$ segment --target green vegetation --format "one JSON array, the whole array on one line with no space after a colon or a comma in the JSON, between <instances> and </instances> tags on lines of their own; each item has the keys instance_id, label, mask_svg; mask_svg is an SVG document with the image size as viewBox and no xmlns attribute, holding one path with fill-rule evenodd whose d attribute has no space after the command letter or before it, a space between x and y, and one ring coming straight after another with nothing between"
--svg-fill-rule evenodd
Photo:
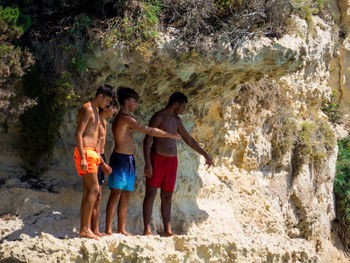
<instances>
[{"instance_id":1,"label":"green vegetation","mask_svg":"<svg viewBox=\"0 0 350 263\"><path fill-rule=\"evenodd\" d=\"M93 26L93 21L85 14L80 14L73 18L73 23L66 27L60 37L61 44L59 45L61 54L63 55L62 61L66 64L68 70L73 74L70 75L78 75L88 71L87 64L86 54L94 49L93 41L89 41L90 35L89 37L90 30ZM56 72L53 74L60 74L63 72Z\"/></svg>"},{"instance_id":2,"label":"green vegetation","mask_svg":"<svg viewBox=\"0 0 350 263\"><path fill-rule=\"evenodd\" d=\"M340 104L336 102L337 93L336 89L335 91L334 89L331 97L330 100L327 100L322 103L322 105L321 109L328 117L330 122L335 123L339 123L343 115L341 111L340 110Z\"/></svg>"},{"instance_id":3,"label":"green vegetation","mask_svg":"<svg viewBox=\"0 0 350 263\"><path fill-rule=\"evenodd\" d=\"M233 6L234 5L238 5L238 6L242 5L242 4L244 0L218 0L214 3L219 7L217 8L221 11L223 11L231 5Z\"/></svg>"},{"instance_id":4,"label":"green vegetation","mask_svg":"<svg viewBox=\"0 0 350 263\"><path fill-rule=\"evenodd\" d=\"M84 55L80 52L73 57L72 57L69 65L71 69L76 71L79 72L87 72L88 70L87 65L87 61Z\"/></svg>"},{"instance_id":5,"label":"green vegetation","mask_svg":"<svg viewBox=\"0 0 350 263\"><path fill-rule=\"evenodd\" d=\"M304 0L297 0L296 3L296 14L297 14L302 18L306 20L308 25L308 34L316 35L315 26L314 24L311 16L318 13L318 8L314 6L313 2L312 1Z\"/></svg>"},{"instance_id":6,"label":"green vegetation","mask_svg":"<svg viewBox=\"0 0 350 263\"><path fill-rule=\"evenodd\" d=\"M276 81L266 78L256 81L251 81L241 84L238 95L235 98L235 102L242 106L238 115L247 128L247 134L256 129L256 125L262 120L261 116L262 112L270 112L271 114L264 122L262 131L271 136L271 165L277 167L283 164L282 161L286 154L291 153L293 170L296 174L304 164L311 164L315 170L320 169L327 157L333 152L336 141L334 132L330 124L319 116L319 109L315 107L309 106L306 111L304 121L300 122L300 115L295 112L291 89L288 84L282 81Z\"/></svg>"},{"instance_id":7,"label":"green vegetation","mask_svg":"<svg viewBox=\"0 0 350 263\"><path fill-rule=\"evenodd\" d=\"M69 57L69 70L73 73L81 73L86 72L88 71L87 64L87 60L82 48L78 46L70 45L65 47L64 46L64 50Z\"/></svg>"},{"instance_id":8,"label":"green vegetation","mask_svg":"<svg viewBox=\"0 0 350 263\"><path fill-rule=\"evenodd\" d=\"M68 109L75 101L77 97L74 92L74 83L81 73L87 72L87 66L86 53L93 48L91 42L85 41L88 36L88 29L92 24L92 20L84 14L75 17L73 23L61 36L61 44L53 47L58 49L57 52L45 50L41 52L47 52L45 56L41 56L37 66L30 72L24 76L23 84L24 90L24 94L29 97L37 100L37 105L24 113L20 118L21 125L22 155L27 164L28 175L38 177L46 169L52 156L53 150L59 136L59 129L64 116ZM62 55L61 62L65 63L63 69L70 70L61 72L58 68L48 68L44 66L48 63L52 63L58 51Z\"/></svg>"},{"instance_id":9,"label":"green vegetation","mask_svg":"<svg viewBox=\"0 0 350 263\"><path fill-rule=\"evenodd\" d=\"M0 119L7 121L14 121L27 109L33 106L36 102L24 96L21 86L22 77L34 62L32 54L27 50L19 46L18 41L19 38L30 25L30 17L24 15L16 8L7 7L5 8L0 5L0 85L0 92L2 95L0 99Z\"/></svg>"},{"instance_id":10,"label":"green vegetation","mask_svg":"<svg viewBox=\"0 0 350 263\"><path fill-rule=\"evenodd\" d=\"M140 55L146 59L150 57L153 49L159 36L158 31L159 17L162 6L161 0L144 0L143 3L133 7L129 11L132 13L139 13L140 15L136 17L132 15L127 15L122 19L118 18L112 19L106 31L101 36L106 46L111 47L119 41L123 42L129 52L134 52Z\"/></svg>"},{"instance_id":11,"label":"green vegetation","mask_svg":"<svg viewBox=\"0 0 350 263\"><path fill-rule=\"evenodd\" d=\"M313 164L315 168L320 168L321 164L329 154L333 151L335 143L335 136L331 127L327 121L317 118L304 122L298 125L291 114L282 112L275 112L272 140L272 157L276 164L279 164L285 154L292 150L296 152L294 163L296 170L303 164L308 163Z\"/></svg>"},{"instance_id":12,"label":"green vegetation","mask_svg":"<svg viewBox=\"0 0 350 263\"><path fill-rule=\"evenodd\" d=\"M180 65L182 63L192 63L201 64L202 61L200 60L204 59L203 55L198 52L194 49L190 50L192 51L182 53L176 60L176 65Z\"/></svg>"},{"instance_id":13,"label":"green vegetation","mask_svg":"<svg viewBox=\"0 0 350 263\"><path fill-rule=\"evenodd\" d=\"M294 13L296 14L307 21L308 27L308 34L312 34L314 36L316 33L316 28L313 22L312 17L314 15L318 15L322 17L325 21L330 22L335 20L336 18L334 13L331 9L330 1L328 0L292 0L292 2L294 9Z\"/></svg>"},{"instance_id":14,"label":"green vegetation","mask_svg":"<svg viewBox=\"0 0 350 263\"><path fill-rule=\"evenodd\" d=\"M93 43L85 39L89 39L89 30L93 25L93 21L85 14L80 14L74 18L74 22L73 23L66 32L69 37L73 38L73 44L71 40L65 40L71 44L61 46L62 51L69 57L69 63L68 65L70 72L79 74L88 71L86 55L85 54L93 50ZM81 43L80 45L77 45L76 42Z\"/></svg>"},{"instance_id":15,"label":"green vegetation","mask_svg":"<svg viewBox=\"0 0 350 263\"><path fill-rule=\"evenodd\" d=\"M74 18L74 22L72 26L68 29L68 34L74 38L80 38L85 30L89 28L93 23L91 19L86 15L84 14L80 14Z\"/></svg>"},{"instance_id":16,"label":"green vegetation","mask_svg":"<svg viewBox=\"0 0 350 263\"><path fill-rule=\"evenodd\" d=\"M326 0L293 0L292 2L294 7L297 14L308 21L310 21L312 16L318 14L326 9L330 9L330 1Z\"/></svg>"},{"instance_id":17,"label":"green vegetation","mask_svg":"<svg viewBox=\"0 0 350 263\"><path fill-rule=\"evenodd\" d=\"M73 103L74 93L70 81L71 76L70 73L65 73L55 82L48 81L46 82L38 78L39 72L33 70L24 77L24 84L25 94L31 98L38 98L38 104L34 107L26 111L20 118L21 126L22 152L22 156L27 163L28 172L30 176L39 176L46 168L50 159L59 134L59 128L63 120L63 117L69 106Z\"/></svg>"},{"instance_id":18,"label":"green vegetation","mask_svg":"<svg viewBox=\"0 0 350 263\"><path fill-rule=\"evenodd\" d=\"M161 1L159 0L143 0L142 2L146 3L145 4L145 8L146 14L145 18L147 19L150 24L157 25L159 22L158 18L160 14L160 12L163 6Z\"/></svg>"},{"instance_id":19,"label":"green vegetation","mask_svg":"<svg viewBox=\"0 0 350 263\"><path fill-rule=\"evenodd\" d=\"M297 138L299 143L300 151L305 161L314 163L315 164L320 164L328 155L334 148L335 142L335 136L333 131L328 122L321 119L317 119L312 122L310 121L306 121L302 123L300 131Z\"/></svg>"},{"instance_id":20,"label":"green vegetation","mask_svg":"<svg viewBox=\"0 0 350 263\"><path fill-rule=\"evenodd\" d=\"M5 32L8 33L4 36L9 38L7 39L12 39L17 38L21 35L30 27L31 23L31 21L30 16L20 13L19 9L17 8L8 7L4 8L4 7L0 5L0 31L1 33Z\"/></svg>"},{"instance_id":21,"label":"green vegetation","mask_svg":"<svg viewBox=\"0 0 350 263\"><path fill-rule=\"evenodd\" d=\"M289 152L292 148L295 142L297 135L296 136L297 130L297 124L292 115L284 111L279 111L275 113L273 133L271 141L272 145L272 159L278 164L280 163L284 155Z\"/></svg>"},{"instance_id":22,"label":"green vegetation","mask_svg":"<svg viewBox=\"0 0 350 263\"><path fill-rule=\"evenodd\" d=\"M297 0L294 2L294 6L298 15L308 21L308 22L311 21L312 17L312 15L318 13L318 9L314 3L313 1L307 0Z\"/></svg>"},{"instance_id":23,"label":"green vegetation","mask_svg":"<svg viewBox=\"0 0 350 263\"><path fill-rule=\"evenodd\" d=\"M337 214L337 218L339 222L343 227L346 231L345 235L348 237L350 236L350 136L338 141L338 145L339 149L337 162L336 169L336 176L334 182L334 190L336 198Z\"/></svg>"},{"instance_id":24,"label":"green vegetation","mask_svg":"<svg viewBox=\"0 0 350 263\"><path fill-rule=\"evenodd\" d=\"M32 54L27 50L20 46L18 40L21 36L31 25L31 20L29 16L23 15L17 8L5 7L0 6L0 32L1 36L0 41L0 92L6 95L0 99L0 116L6 121L19 119L21 124L21 137L22 141L21 145L22 155L27 164L28 171L30 175L35 176L39 175L46 167L51 157L53 149L59 134L59 128L64 114L68 106L72 103L74 96L72 89L71 73L57 74L52 78L39 70L40 65L34 66L34 60ZM88 23L82 16L78 16L70 32L72 34L77 34L78 31L84 29ZM79 56L78 59L72 61L72 67L79 71L83 66ZM53 82L51 79L57 79Z\"/></svg>"}]
</instances>

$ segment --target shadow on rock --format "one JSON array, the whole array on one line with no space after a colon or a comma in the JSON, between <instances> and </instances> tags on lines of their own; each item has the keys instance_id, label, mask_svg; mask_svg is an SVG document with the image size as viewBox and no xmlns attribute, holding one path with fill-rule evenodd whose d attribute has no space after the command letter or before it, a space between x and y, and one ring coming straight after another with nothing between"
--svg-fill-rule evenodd
<instances>
[{"instance_id":1,"label":"shadow on rock","mask_svg":"<svg viewBox=\"0 0 350 263\"><path fill-rule=\"evenodd\" d=\"M0 192L4 199L0 207L0 213L12 215L7 221L2 221L2 233L0 242L7 241L21 240L27 237L34 237L40 235L42 232L50 234L57 238L69 238L76 237L79 229L79 218L81 193L70 190L56 194L50 193L46 191L34 191L30 189L16 188L3 188Z\"/></svg>"}]
</instances>

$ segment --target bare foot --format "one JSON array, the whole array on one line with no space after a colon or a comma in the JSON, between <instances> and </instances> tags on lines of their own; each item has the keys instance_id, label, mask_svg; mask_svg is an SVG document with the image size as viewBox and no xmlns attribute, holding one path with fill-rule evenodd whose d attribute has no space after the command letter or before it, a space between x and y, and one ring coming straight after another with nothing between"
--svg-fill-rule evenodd
<instances>
[{"instance_id":1,"label":"bare foot","mask_svg":"<svg viewBox=\"0 0 350 263\"><path fill-rule=\"evenodd\" d=\"M134 235L125 231L119 231L116 233L124 234L122 235L129 236L134 236Z\"/></svg>"},{"instance_id":2,"label":"bare foot","mask_svg":"<svg viewBox=\"0 0 350 263\"><path fill-rule=\"evenodd\" d=\"M156 236L156 234L155 234L150 231L145 231L143 234L143 235L148 236Z\"/></svg>"},{"instance_id":3,"label":"bare foot","mask_svg":"<svg viewBox=\"0 0 350 263\"><path fill-rule=\"evenodd\" d=\"M109 236L113 234L113 232L108 232L106 231L104 235Z\"/></svg>"},{"instance_id":4,"label":"bare foot","mask_svg":"<svg viewBox=\"0 0 350 263\"><path fill-rule=\"evenodd\" d=\"M105 236L108 234L102 233L97 230L98 231L93 231L93 233L99 237Z\"/></svg>"},{"instance_id":5,"label":"bare foot","mask_svg":"<svg viewBox=\"0 0 350 263\"><path fill-rule=\"evenodd\" d=\"M90 231L83 231L79 233L79 237L84 237L93 239L98 240L99 240L99 237L92 232Z\"/></svg>"},{"instance_id":6,"label":"bare foot","mask_svg":"<svg viewBox=\"0 0 350 263\"><path fill-rule=\"evenodd\" d=\"M174 233L172 232L164 232L164 237L178 236Z\"/></svg>"}]
</instances>

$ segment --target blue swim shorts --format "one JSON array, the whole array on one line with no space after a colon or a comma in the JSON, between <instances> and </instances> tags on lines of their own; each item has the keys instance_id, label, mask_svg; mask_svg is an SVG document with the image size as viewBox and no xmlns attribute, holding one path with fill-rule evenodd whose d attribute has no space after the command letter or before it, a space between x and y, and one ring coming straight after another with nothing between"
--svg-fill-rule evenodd
<instances>
[{"instance_id":1,"label":"blue swim shorts","mask_svg":"<svg viewBox=\"0 0 350 263\"><path fill-rule=\"evenodd\" d=\"M109 177L109 189L120 189L126 191L133 191L134 187L135 175L135 161L133 155L124 154L113 152L110 158L110 166L112 169L112 173Z\"/></svg>"},{"instance_id":2,"label":"blue swim shorts","mask_svg":"<svg viewBox=\"0 0 350 263\"><path fill-rule=\"evenodd\" d=\"M98 168L98 172L97 174L98 178L98 182L100 186L102 186L104 182L105 177L101 167L99 164ZM103 159L104 162L106 162L106 159L104 154L100 154L102 159Z\"/></svg>"}]
</instances>

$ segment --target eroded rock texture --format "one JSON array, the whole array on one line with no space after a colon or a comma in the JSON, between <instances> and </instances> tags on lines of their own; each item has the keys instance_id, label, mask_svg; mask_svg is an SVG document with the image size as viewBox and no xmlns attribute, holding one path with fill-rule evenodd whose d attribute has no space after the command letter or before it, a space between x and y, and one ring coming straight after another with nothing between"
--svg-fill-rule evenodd
<instances>
[{"instance_id":1,"label":"eroded rock texture","mask_svg":"<svg viewBox=\"0 0 350 263\"><path fill-rule=\"evenodd\" d=\"M141 96L140 105L134 116L146 124L154 112L165 106L172 91L183 91L189 98L188 110L181 116L187 129L213 158L217 166L209 169L204 167L204 160L182 141L178 142L179 167L173 200L172 219L174 230L181 235L172 238L150 237L124 237L116 235L97 241L76 238L79 227L80 199L82 195L81 179L76 174L72 157L77 109L66 114L50 166L40 181L51 191L45 192L26 189L30 183L20 181L21 164L13 148L16 142L11 136L0 144L5 153L0 156L0 165L8 170L1 170L1 179L6 187L1 188L2 201L0 207L1 214L9 214L2 220L0 254L4 262L11 259L21 262L66 262L70 261L83 262L348 262L337 247L337 239L332 232L332 221L335 216L333 184L337 151L333 129L327 123L327 117L317 107L323 99L330 96L330 64L337 56L337 33L319 17L313 17L316 34L308 34L308 24L303 20L293 16L294 30L278 40L265 38L242 41L234 51L228 39L217 43L210 43L212 52L208 57L197 57L184 61L179 58L181 43L169 33L163 35L155 54L149 62L129 55L117 44L114 48L96 48L89 56L85 84L78 88L82 101L93 96L96 87L105 82L114 86L124 85L134 88ZM288 144L288 135L295 139L292 130L301 131L307 121L330 127L320 138L327 138L333 146L317 149L328 156L317 162L308 162L295 143ZM143 158L142 147L143 135L135 133L137 177L128 215L127 230L135 234L142 233L142 204L144 193ZM155 232L163 233L158 196L153 209L152 227ZM105 206L109 192L105 183L102 201L100 227L104 230ZM113 145L110 127L105 151L109 157Z\"/></svg>"}]
</instances>

